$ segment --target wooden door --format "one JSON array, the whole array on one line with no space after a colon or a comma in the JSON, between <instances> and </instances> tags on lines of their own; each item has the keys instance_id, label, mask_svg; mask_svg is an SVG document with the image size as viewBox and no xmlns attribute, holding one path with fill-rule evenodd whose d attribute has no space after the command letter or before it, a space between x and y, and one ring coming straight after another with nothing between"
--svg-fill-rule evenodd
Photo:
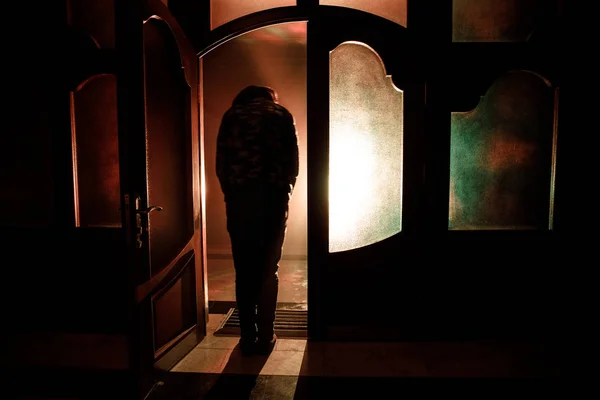
<instances>
[{"instance_id":1,"label":"wooden door","mask_svg":"<svg viewBox=\"0 0 600 400\"><path fill-rule=\"evenodd\" d=\"M196 55L174 18L160 1L119 2L117 6L117 51L121 76L118 85L121 173L124 210L130 254L129 268L132 291L132 314L130 340L133 369L140 373L140 393L146 393L153 383L155 369L166 370L172 367L205 336L207 309L203 275L204 259L202 228L204 221L201 210L200 189L200 159L199 154L197 82L198 62Z\"/></svg>"},{"instance_id":2,"label":"wooden door","mask_svg":"<svg viewBox=\"0 0 600 400\"><path fill-rule=\"evenodd\" d=\"M409 278L409 270L397 267L420 254L417 238L421 230L423 186L422 128L424 95L424 81L419 68L419 57L406 28L374 15L347 9L324 9L308 24L308 186L309 252L309 336L314 337L383 337L396 324L386 307L375 308L365 298L376 298L379 293L397 292L400 306L396 306L393 315L401 312L405 315L415 309L411 295L415 287L415 279Z\"/></svg>"},{"instance_id":3,"label":"wooden door","mask_svg":"<svg viewBox=\"0 0 600 400\"><path fill-rule=\"evenodd\" d=\"M429 292L446 295L447 301L439 302L436 312L437 326L454 326L449 332L452 336L529 338L536 340L552 337L559 307L554 287L561 279L552 266L566 248L559 234L564 231L566 219L564 175L567 159L561 155L565 149L558 123L562 119L561 104L561 71L553 60L561 53L536 35L553 32L551 25L546 29L537 29L527 42L503 43L453 43L443 57L454 60L439 76L443 76L446 110L450 118L448 139L431 155L439 160L435 185L447 191L437 199L439 228L445 228L448 240L445 244L446 268L439 266L433 270L437 279L431 282Z\"/></svg>"},{"instance_id":4,"label":"wooden door","mask_svg":"<svg viewBox=\"0 0 600 400\"><path fill-rule=\"evenodd\" d=\"M323 8L308 24L308 49L309 305L310 337L438 340L548 334L557 275L544 269L563 250L556 234L559 223L565 224L564 192L553 184L563 165L557 156L560 72L553 62L552 40L527 43L452 43L452 2L433 9L424 2L409 7L409 29L358 11Z\"/></svg>"}]
</instances>

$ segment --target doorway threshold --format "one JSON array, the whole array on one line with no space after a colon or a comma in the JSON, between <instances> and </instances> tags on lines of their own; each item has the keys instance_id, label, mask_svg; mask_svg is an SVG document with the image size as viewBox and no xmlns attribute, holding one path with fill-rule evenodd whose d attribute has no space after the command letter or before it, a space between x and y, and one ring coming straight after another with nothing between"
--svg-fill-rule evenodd
<instances>
[{"instance_id":1,"label":"doorway threshold","mask_svg":"<svg viewBox=\"0 0 600 400\"><path fill-rule=\"evenodd\" d=\"M278 307L276 310L274 328L275 333L278 337L295 338L307 338L307 310L289 309L282 309ZM228 310L222 321L214 332L213 336L240 336L239 312L237 308L233 307Z\"/></svg>"},{"instance_id":2,"label":"doorway threshold","mask_svg":"<svg viewBox=\"0 0 600 400\"><path fill-rule=\"evenodd\" d=\"M236 301L209 300L209 314L227 314L232 308L236 308ZM307 311L307 303L283 302L277 302L277 310L288 310Z\"/></svg>"}]
</instances>

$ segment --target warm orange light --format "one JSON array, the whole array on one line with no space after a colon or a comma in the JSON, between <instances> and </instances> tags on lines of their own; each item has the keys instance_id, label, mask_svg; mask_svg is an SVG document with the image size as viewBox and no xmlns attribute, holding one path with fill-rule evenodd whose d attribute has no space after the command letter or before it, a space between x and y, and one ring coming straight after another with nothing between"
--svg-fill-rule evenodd
<instances>
[{"instance_id":1,"label":"warm orange light","mask_svg":"<svg viewBox=\"0 0 600 400\"><path fill-rule=\"evenodd\" d=\"M407 23L407 0L389 0L385 1L361 0L320 0L319 4L324 5L330 5L355 9L374 14L397 23L402 26L406 27Z\"/></svg>"},{"instance_id":2,"label":"warm orange light","mask_svg":"<svg viewBox=\"0 0 600 400\"><path fill-rule=\"evenodd\" d=\"M226 23L249 14L273 8L296 5L296 0L210 0L211 20L211 29L214 29Z\"/></svg>"}]
</instances>

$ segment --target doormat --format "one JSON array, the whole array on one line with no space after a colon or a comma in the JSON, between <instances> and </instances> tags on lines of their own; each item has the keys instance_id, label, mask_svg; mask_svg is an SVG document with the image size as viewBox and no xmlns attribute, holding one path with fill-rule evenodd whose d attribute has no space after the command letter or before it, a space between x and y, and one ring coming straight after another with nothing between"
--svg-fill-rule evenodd
<instances>
[{"instance_id":1,"label":"doormat","mask_svg":"<svg viewBox=\"0 0 600 400\"><path fill-rule=\"evenodd\" d=\"M307 310L299 310L277 309L275 316L274 330L277 337L307 338ZM237 308L231 308L213 334L216 336L240 336L239 313Z\"/></svg>"}]
</instances>

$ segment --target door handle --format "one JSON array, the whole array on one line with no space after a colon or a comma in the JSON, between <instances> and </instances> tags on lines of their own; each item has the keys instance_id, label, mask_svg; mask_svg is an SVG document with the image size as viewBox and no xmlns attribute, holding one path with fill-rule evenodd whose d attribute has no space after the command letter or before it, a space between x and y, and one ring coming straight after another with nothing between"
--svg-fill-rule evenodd
<instances>
[{"instance_id":1,"label":"door handle","mask_svg":"<svg viewBox=\"0 0 600 400\"><path fill-rule=\"evenodd\" d=\"M136 210L136 213L148 215L149 214L153 211L162 211L163 209L163 207L159 206L150 206L150 207L143 209Z\"/></svg>"},{"instance_id":2,"label":"door handle","mask_svg":"<svg viewBox=\"0 0 600 400\"><path fill-rule=\"evenodd\" d=\"M144 215L147 217L151 212L156 211L162 211L164 207L158 206L150 206L147 208L142 209L138 209L141 198L138 196L136 199L136 211L135 209L136 217L136 226L137 230L136 235L136 240L137 248L142 248L143 244L142 237L145 228L141 216Z\"/></svg>"}]
</instances>

